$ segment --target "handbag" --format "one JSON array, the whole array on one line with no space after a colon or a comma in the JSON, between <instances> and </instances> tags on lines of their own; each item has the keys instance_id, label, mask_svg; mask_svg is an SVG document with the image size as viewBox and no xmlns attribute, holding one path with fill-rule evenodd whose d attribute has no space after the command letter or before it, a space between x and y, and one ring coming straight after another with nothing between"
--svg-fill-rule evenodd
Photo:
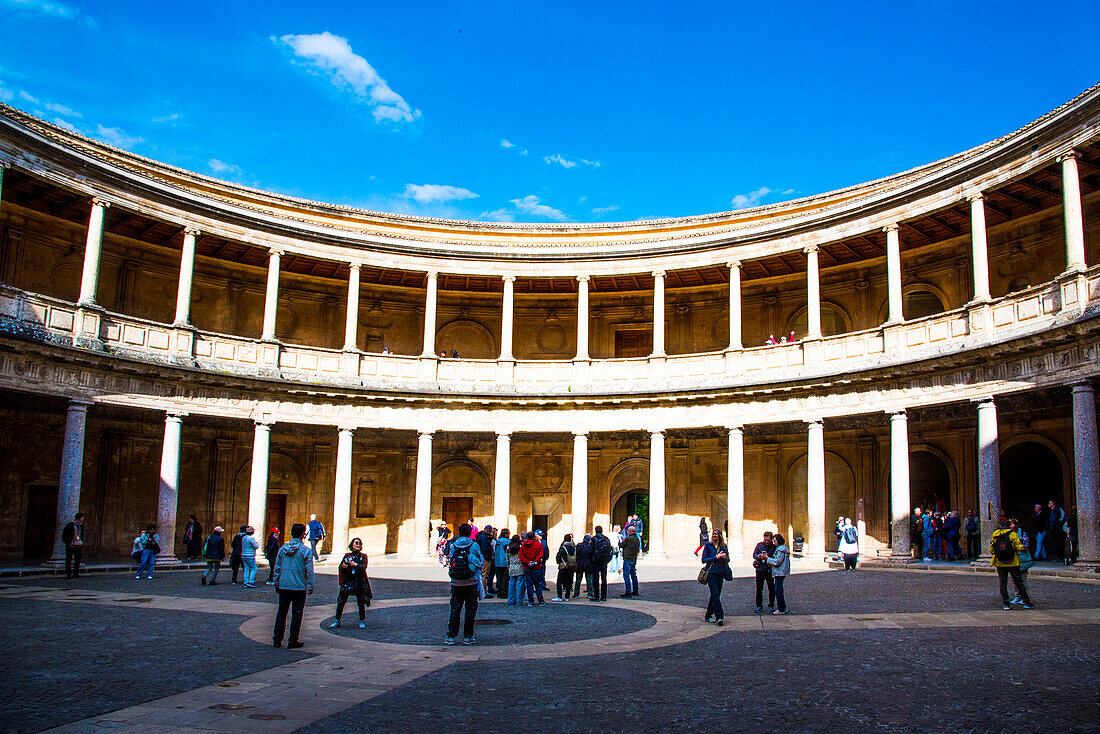
<instances>
[{"instance_id":1,"label":"handbag","mask_svg":"<svg viewBox=\"0 0 1100 734\"><path fill-rule=\"evenodd\" d=\"M704 585L708 583L708 577L710 572L711 564L705 564L700 570L698 576L698 582Z\"/></svg>"}]
</instances>

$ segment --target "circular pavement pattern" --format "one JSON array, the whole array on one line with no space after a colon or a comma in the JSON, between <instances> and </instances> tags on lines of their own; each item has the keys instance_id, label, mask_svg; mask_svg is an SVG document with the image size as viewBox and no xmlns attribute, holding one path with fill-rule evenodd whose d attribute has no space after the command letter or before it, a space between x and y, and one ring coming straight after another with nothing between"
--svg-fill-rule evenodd
<instances>
[{"instance_id":1,"label":"circular pavement pattern","mask_svg":"<svg viewBox=\"0 0 1100 734\"><path fill-rule=\"evenodd\" d=\"M581 600L577 601L549 603L544 607L517 607L498 602L479 604L475 632L479 645L500 646L547 644L603 638L637 632L654 626L657 620L648 613ZM358 612L351 602L345 609L340 629L328 629L335 617L325 617L320 627L327 632L356 640L411 645L437 645L445 636L450 607L445 602L381 608L376 606L366 610L367 629L358 629Z\"/></svg>"}]
</instances>

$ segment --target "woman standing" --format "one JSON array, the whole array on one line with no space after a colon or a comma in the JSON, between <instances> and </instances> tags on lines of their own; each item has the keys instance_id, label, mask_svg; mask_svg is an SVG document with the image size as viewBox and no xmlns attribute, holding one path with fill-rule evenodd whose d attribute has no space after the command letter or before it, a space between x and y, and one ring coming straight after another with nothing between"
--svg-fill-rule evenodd
<instances>
[{"instance_id":1,"label":"woman standing","mask_svg":"<svg viewBox=\"0 0 1100 734\"><path fill-rule=\"evenodd\" d=\"M437 527L438 537L436 545L436 552L440 565L447 566L446 557L446 547L451 535L451 531L447 524L446 520L442 520L438 528Z\"/></svg>"},{"instance_id":2,"label":"woman standing","mask_svg":"<svg viewBox=\"0 0 1100 734\"><path fill-rule=\"evenodd\" d=\"M359 629L365 629L365 607L370 605L370 601L373 597L366 573L369 558L362 551L362 540L355 537L348 545L349 552L344 555L339 567L339 591L337 600L335 620L329 627L334 629L341 626L341 617L349 596L354 595L356 599L359 615Z\"/></svg>"},{"instance_id":3,"label":"woman standing","mask_svg":"<svg viewBox=\"0 0 1100 734\"><path fill-rule=\"evenodd\" d=\"M574 575L577 568L577 549L574 543L572 534L566 534L556 555L556 559L558 566L557 587L556 585L557 595L552 601L568 601L572 590Z\"/></svg>"},{"instance_id":4,"label":"woman standing","mask_svg":"<svg viewBox=\"0 0 1100 734\"><path fill-rule=\"evenodd\" d=\"M509 542L506 551L507 555L509 579L508 588L508 605L521 606L524 593L524 570L519 555L521 547L519 532Z\"/></svg>"},{"instance_id":5,"label":"woman standing","mask_svg":"<svg viewBox=\"0 0 1100 734\"><path fill-rule=\"evenodd\" d=\"M152 573L155 566L156 554L160 552L159 537L157 533L155 524L149 524L144 532L135 539L133 554L139 558L139 565L135 579L140 579L144 573L147 579L153 579Z\"/></svg>"},{"instance_id":6,"label":"woman standing","mask_svg":"<svg viewBox=\"0 0 1100 734\"><path fill-rule=\"evenodd\" d=\"M254 537L255 529L251 526L247 526L242 541L242 550L241 554L244 571L244 581L243 586L246 588L255 588L255 580L257 572L257 568L256 553L259 547L259 541Z\"/></svg>"},{"instance_id":7,"label":"woman standing","mask_svg":"<svg viewBox=\"0 0 1100 734\"><path fill-rule=\"evenodd\" d=\"M719 626L724 625L724 612L720 598L724 580L732 580L732 574L729 565L728 549L722 541L722 536L718 530L714 530L711 535L711 539L704 547L702 554L702 562L707 566L707 583L710 593L704 621L709 622L713 621Z\"/></svg>"},{"instance_id":8,"label":"woman standing","mask_svg":"<svg viewBox=\"0 0 1100 734\"><path fill-rule=\"evenodd\" d=\"M854 571L857 565L859 549L858 540L858 531L851 523L850 518L844 518L840 527L839 545L838 550L842 557L846 571Z\"/></svg>"},{"instance_id":9,"label":"woman standing","mask_svg":"<svg viewBox=\"0 0 1100 734\"><path fill-rule=\"evenodd\" d=\"M499 536L493 543L493 563L496 576L497 598L509 598L509 565L508 550L511 540L509 529L502 529Z\"/></svg>"},{"instance_id":10,"label":"woman standing","mask_svg":"<svg viewBox=\"0 0 1100 734\"><path fill-rule=\"evenodd\" d=\"M272 527L264 548L264 555L269 564L269 576L265 585L274 585L273 578L274 568L279 549L281 546L280 535L280 531L278 527Z\"/></svg>"},{"instance_id":11,"label":"woman standing","mask_svg":"<svg viewBox=\"0 0 1100 734\"><path fill-rule=\"evenodd\" d=\"M776 598L778 608L771 613L775 615L787 615L784 592L784 580L790 573L790 552L782 535L776 533L773 537L774 548L772 554L768 556L767 562L772 568L772 577L774 581Z\"/></svg>"}]
</instances>

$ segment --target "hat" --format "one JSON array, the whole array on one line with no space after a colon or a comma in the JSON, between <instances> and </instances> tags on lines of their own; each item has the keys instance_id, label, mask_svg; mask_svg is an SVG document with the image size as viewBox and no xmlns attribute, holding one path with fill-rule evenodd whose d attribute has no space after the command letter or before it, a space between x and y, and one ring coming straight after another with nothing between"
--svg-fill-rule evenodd
<instances>
[{"instance_id":1,"label":"hat","mask_svg":"<svg viewBox=\"0 0 1100 734\"><path fill-rule=\"evenodd\" d=\"M536 535L537 535L541 537L543 535L543 531L541 530L537 530L535 531Z\"/></svg>"},{"instance_id":2,"label":"hat","mask_svg":"<svg viewBox=\"0 0 1100 734\"><path fill-rule=\"evenodd\" d=\"M215 526L214 531L215 532L222 532L225 530L220 526Z\"/></svg>"},{"instance_id":3,"label":"hat","mask_svg":"<svg viewBox=\"0 0 1100 734\"><path fill-rule=\"evenodd\" d=\"M270 529L270 532L273 532L271 533L279 532L279 528L276 526L275 526Z\"/></svg>"}]
</instances>

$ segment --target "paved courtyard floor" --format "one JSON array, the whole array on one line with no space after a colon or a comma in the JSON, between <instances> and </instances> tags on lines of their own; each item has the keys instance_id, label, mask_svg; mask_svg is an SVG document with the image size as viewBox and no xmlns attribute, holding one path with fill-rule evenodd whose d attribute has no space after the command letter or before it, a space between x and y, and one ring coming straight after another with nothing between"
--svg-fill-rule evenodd
<instances>
[{"instance_id":1,"label":"paved courtyard floor","mask_svg":"<svg viewBox=\"0 0 1100 734\"><path fill-rule=\"evenodd\" d=\"M0 585L0 638L9 666L0 694L0 731L144 732L217 731L267 732L438 731L463 726L479 732L694 731L733 732L1100 731L1100 582L1034 577L1029 585L1038 609L1001 611L994 575L968 573L868 570L850 573L805 567L788 579L789 616L754 615L754 582L745 568L724 589L725 627L703 623L706 589L688 578L695 569L660 567L641 567L642 597L623 600L621 578L613 576L607 604L578 599L537 608L511 607L493 598L481 603L476 646L443 646L448 586L440 568L381 568L372 580L376 601L367 611L367 628L359 631L353 602L345 612L345 627L331 631L336 583L330 572L318 574L318 591L307 602L302 651L271 648L275 596L271 587L199 586L197 571L170 572L140 582L127 574L98 574L71 581L54 578L4 579Z\"/></svg>"}]
</instances>

